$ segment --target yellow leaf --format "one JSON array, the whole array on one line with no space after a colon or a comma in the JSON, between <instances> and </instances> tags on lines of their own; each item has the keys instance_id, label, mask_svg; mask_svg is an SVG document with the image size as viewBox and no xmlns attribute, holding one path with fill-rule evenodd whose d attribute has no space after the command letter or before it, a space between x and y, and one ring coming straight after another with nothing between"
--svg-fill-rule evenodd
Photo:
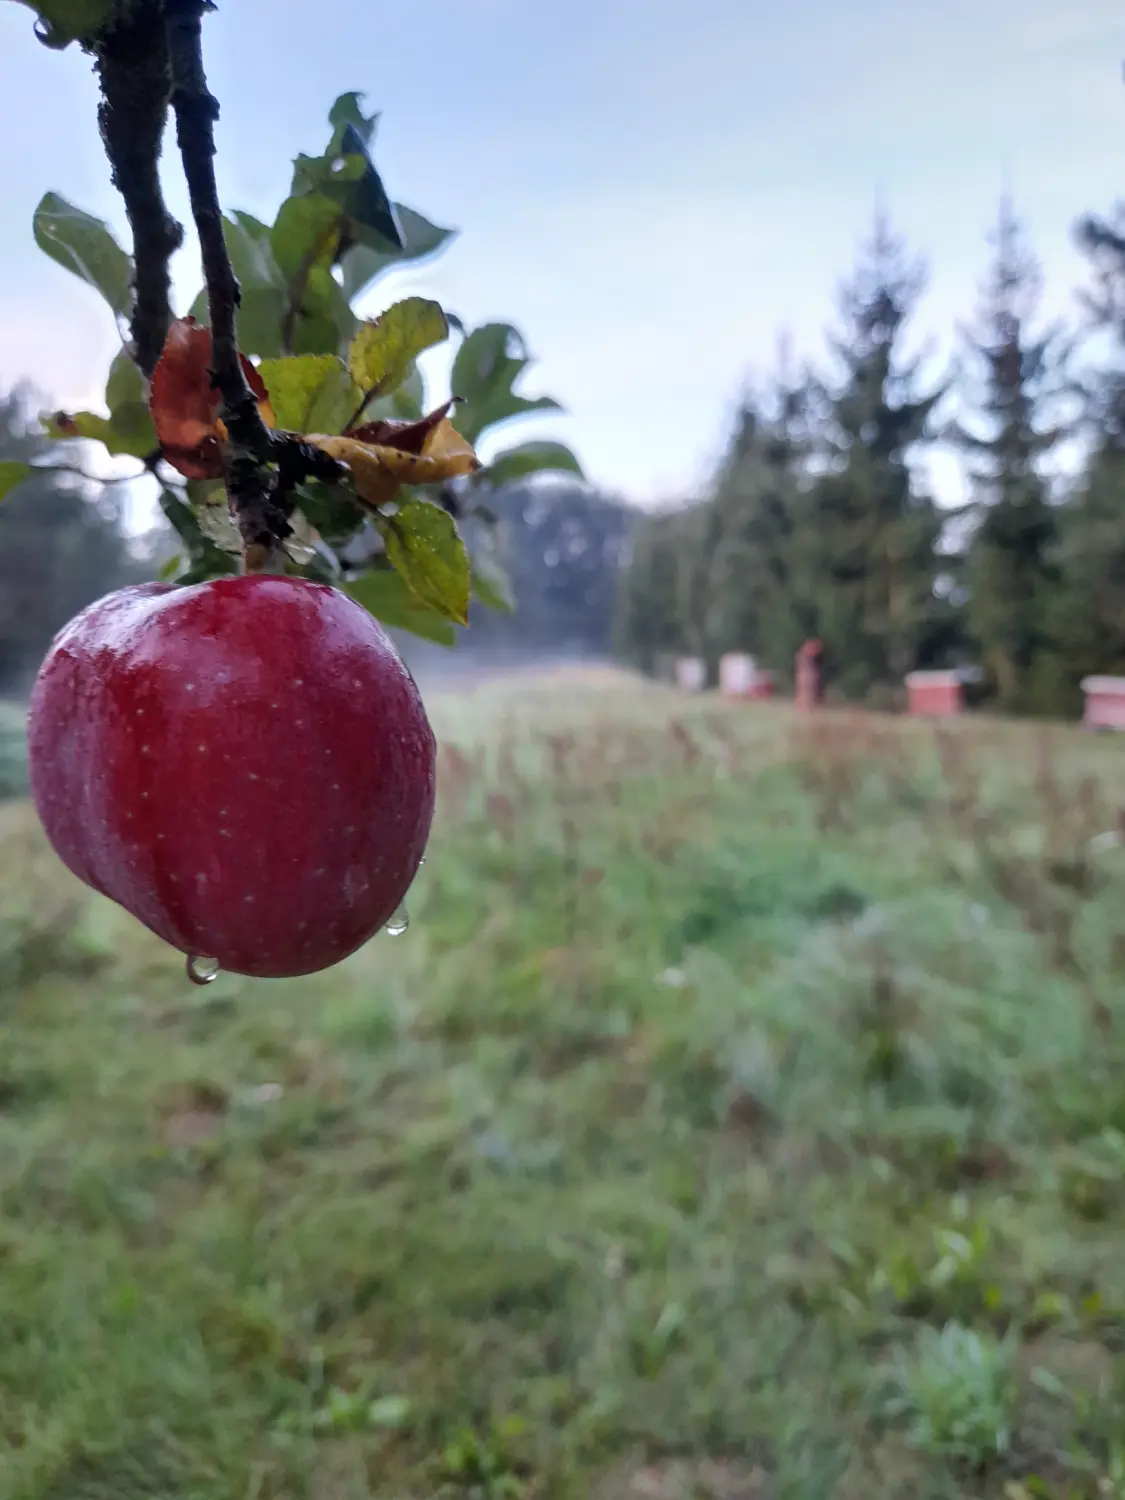
<instances>
[{"instance_id":1,"label":"yellow leaf","mask_svg":"<svg viewBox=\"0 0 1125 1500\"><path fill-rule=\"evenodd\" d=\"M364 443L353 438L310 434L306 440L350 468L358 497L367 505L377 508L391 501L402 484L419 485L444 482L475 470L480 465L472 448L444 417L426 436L420 453L413 453L385 444Z\"/></svg>"},{"instance_id":2,"label":"yellow leaf","mask_svg":"<svg viewBox=\"0 0 1125 1500\"><path fill-rule=\"evenodd\" d=\"M426 438L423 444L423 455L451 467L450 477L471 473L481 466L471 444L458 432L448 418L443 418Z\"/></svg>"},{"instance_id":3,"label":"yellow leaf","mask_svg":"<svg viewBox=\"0 0 1125 1500\"><path fill-rule=\"evenodd\" d=\"M366 445L350 438L311 434L306 440L350 469L357 496L369 506L377 508L393 499L402 482L401 478L388 470L380 460L381 449Z\"/></svg>"}]
</instances>

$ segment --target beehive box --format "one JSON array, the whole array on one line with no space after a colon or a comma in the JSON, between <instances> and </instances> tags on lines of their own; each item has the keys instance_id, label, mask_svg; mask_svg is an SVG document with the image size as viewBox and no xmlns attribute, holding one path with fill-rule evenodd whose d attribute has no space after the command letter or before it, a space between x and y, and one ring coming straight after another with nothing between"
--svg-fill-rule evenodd
<instances>
[{"instance_id":1,"label":"beehive box","mask_svg":"<svg viewBox=\"0 0 1125 1500\"><path fill-rule=\"evenodd\" d=\"M927 671L910 673L905 679L908 699L908 713L914 716L933 717L943 717L959 715L963 712L963 689L960 674L954 671Z\"/></svg>"},{"instance_id":2,"label":"beehive box","mask_svg":"<svg viewBox=\"0 0 1125 1500\"><path fill-rule=\"evenodd\" d=\"M1125 730L1125 677L1092 676L1084 679L1081 684L1085 699L1083 722L1086 727L1097 729Z\"/></svg>"},{"instance_id":3,"label":"beehive box","mask_svg":"<svg viewBox=\"0 0 1125 1500\"><path fill-rule=\"evenodd\" d=\"M682 691L696 693L701 692L706 684L706 662L700 657L682 657L677 659L675 669L676 684Z\"/></svg>"}]
</instances>

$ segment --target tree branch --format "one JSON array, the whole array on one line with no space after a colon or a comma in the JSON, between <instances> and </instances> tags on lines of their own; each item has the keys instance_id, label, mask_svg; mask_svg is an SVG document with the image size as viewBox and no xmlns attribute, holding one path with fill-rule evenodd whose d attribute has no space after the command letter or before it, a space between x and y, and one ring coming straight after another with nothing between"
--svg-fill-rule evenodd
<instances>
[{"instance_id":1,"label":"tree branch","mask_svg":"<svg viewBox=\"0 0 1125 1500\"><path fill-rule=\"evenodd\" d=\"M213 7L210 0L164 0L164 15L177 137L199 240L210 311L212 339L212 382L221 395L221 415L229 436L226 478L229 504L242 538L246 572L283 572L285 559L282 543L293 532L288 519L293 507L290 491L309 475L334 480L344 475L343 466L291 434L273 434L263 421L256 399L247 381L237 345L236 318L241 293L225 242L214 168L214 126L220 106L209 91L202 58L202 16Z\"/></svg>"},{"instance_id":2,"label":"tree branch","mask_svg":"<svg viewBox=\"0 0 1125 1500\"><path fill-rule=\"evenodd\" d=\"M177 136L199 240L210 311L213 346L212 380L222 399L221 415L230 438L227 481L229 501L243 539L248 571L276 570L282 563L280 544L290 530L287 520L272 502L271 485L263 469L272 456L273 442L246 378L237 347L236 316L241 294L225 242L214 168L214 125L219 113L218 103L209 92L202 58L202 18L210 0L165 0L164 13Z\"/></svg>"},{"instance_id":3,"label":"tree branch","mask_svg":"<svg viewBox=\"0 0 1125 1500\"><path fill-rule=\"evenodd\" d=\"M99 124L114 183L123 198L133 237L135 271L130 353L146 377L150 379L163 347L171 319L169 262L183 240L183 227L167 212L158 172L170 85L164 25L159 6L148 5L132 7L117 25L101 36L94 51L102 95Z\"/></svg>"}]
</instances>

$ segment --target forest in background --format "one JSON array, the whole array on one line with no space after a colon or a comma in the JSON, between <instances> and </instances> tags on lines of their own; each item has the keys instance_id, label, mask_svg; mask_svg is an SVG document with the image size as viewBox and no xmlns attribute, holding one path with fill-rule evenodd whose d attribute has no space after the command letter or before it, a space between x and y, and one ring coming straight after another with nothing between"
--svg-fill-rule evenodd
<instances>
[{"instance_id":1,"label":"forest in background","mask_svg":"<svg viewBox=\"0 0 1125 1500\"><path fill-rule=\"evenodd\" d=\"M511 615L476 610L462 652L620 658L652 674L678 653L703 656L714 678L722 652L743 649L787 681L797 646L812 635L823 641L829 685L838 697L879 705L896 702L904 675L914 668L972 665L983 671L981 695L1000 711L1038 715L1072 714L1087 672L1125 672L1125 204L1075 226L1089 272L1073 326L1041 319L1041 272L1015 210L1005 201L1000 208L978 306L966 327L949 331L956 350L946 374L926 382L933 361L912 352L912 321L925 288L925 267L881 216L844 285L824 367L781 368L744 398L724 457L707 492L673 509L648 514L572 479L546 478L507 486L491 495L519 603ZM56 629L94 597L154 573L171 546L160 528L140 537L126 534L120 491L60 470L18 491L0 509L0 694L21 695ZM45 404L22 390L0 399L0 457L48 456L33 413ZM927 477L927 456L939 445L961 453L970 482L964 505L939 505Z\"/></svg>"},{"instance_id":2,"label":"forest in background","mask_svg":"<svg viewBox=\"0 0 1125 1500\"><path fill-rule=\"evenodd\" d=\"M947 374L927 384L923 358L910 352L911 321L925 287L925 268L881 216L841 292L828 369L782 370L744 402L712 491L700 502L642 520L634 533L632 563L622 580L618 646L627 659L652 672L669 656L684 652L705 657L713 678L722 652L741 648L788 681L797 647L811 636L823 641L827 677L837 696L878 706L899 701L903 676L913 669L973 666L983 675L980 696L1002 712L1049 716L1076 712L1083 675L1125 672L1125 206L1080 220L1075 235L1090 269L1074 327L1040 318L1041 272L1018 215L1007 200L1000 207L976 315L955 333L956 351ZM940 444L959 451L970 483L965 503L940 506L927 479L926 455Z\"/></svg>"}]
</instances>

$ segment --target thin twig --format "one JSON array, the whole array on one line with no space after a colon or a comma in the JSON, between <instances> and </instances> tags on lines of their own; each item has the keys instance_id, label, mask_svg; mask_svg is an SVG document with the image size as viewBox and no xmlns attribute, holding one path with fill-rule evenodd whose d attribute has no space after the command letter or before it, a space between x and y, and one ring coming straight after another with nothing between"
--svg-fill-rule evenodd
<instances>
[{"instance_id":1,"label":"thin twig","mask_svg":"<svg viewBox=\"0 0 1125 1500\"><path fill-rule=\"evenodd\" d=\"M167 113L170 82L164 26L159 6L145 5L126 9L118 23L100 37L94 52L102 93L98 119L115 186L122 195L133 238L135 271L130 353L146 377L150 379L165 341L171 320L169 260L183 242L183 228L166 209L158 172Z\"/></svg>"}]
</instances>

